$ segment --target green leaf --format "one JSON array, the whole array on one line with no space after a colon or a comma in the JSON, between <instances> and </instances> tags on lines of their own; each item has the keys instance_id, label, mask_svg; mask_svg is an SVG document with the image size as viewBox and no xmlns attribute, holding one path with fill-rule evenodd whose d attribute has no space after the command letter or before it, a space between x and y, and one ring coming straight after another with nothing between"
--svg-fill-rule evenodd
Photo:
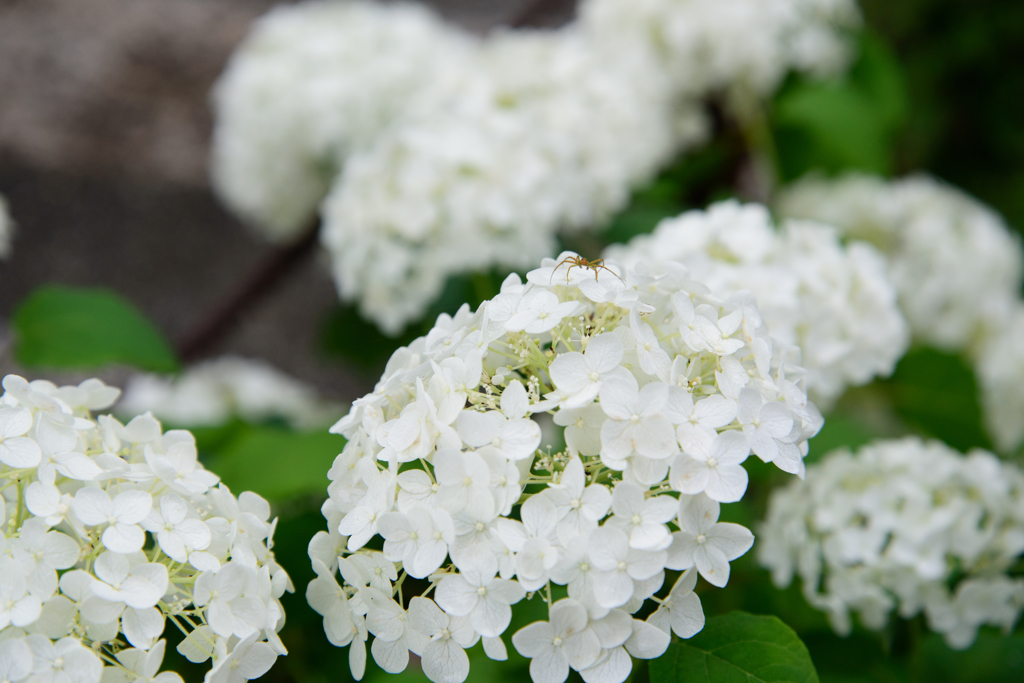
<instances>
[{"instance_id":1,"label":"green leaf","mask_svg":"<svg viewBox=\"0 0 1024 683\"><path fill-rule=\"evenodd\" d=\"M602 236L610 243L625 243L634 237L638 235L651 233L661 220L675 216L682 212L683 208L677 204L669 202L651 202L635 200L630 206L614 218L607 228Z\"/></svg>"},{"instance_id":2,"label":"green leaf","mask_svg":"<svg viewBox=\"0 0 1024 683\"><path fill-rule=\"evenodd\" d=\"M116 293L106 289L87 289L48 284L33 291L13 315L16 360L26 367L91 369L118 363L149 371L166 373L177 371L179 364L172 347L154 325L150 322L130 303Z\"/></svg>"},{"instance_id":3,"label":"green leaf","mask_svg":"<svg viewBox=\"0 0 1024 683\"><path fill-rule=\"evenodd\" d=\"M844 415L828 415L819 433L808 442L809 451L805 461L808 465L816 461L829 452L838 448L845 447L854 450L870 442L878 436L875 432L858 419Z\"/></svg>"},{"instance_id":4,"label":"green leaf","mask_svg":"<svg viewBox=\"0 0 1024 683\"><path fill-rule=\"evenodd\" d=\"M782 151L788 149L798 158L790 159L784 171L788 177L807 169L794 170L794 166L817 167L829 171L851 168L885 175L890 169L888 137L884 122L872 101L860 91L844 83L823 83L807 85L791 92L777 102L775 119L783 137L780 142Z\"/></svg>"},{"instance_id":5,"label":"green leaf","mask_svg":"<svg viewBox=\"0 0 1024 683\"><path fill-rule=\"evenodd\" d=\"M253 491L270 500L281 500L301 495L324 494L328 485L327 472L345 444L345 438L324 431L296 432L283 428L266 426L248 426L239 431L238 435L208 459L208 466L236 493L245 490Z\"/></svg>"},{"instance_id":6,"label":"green leaf","mask_svg":"<svg viewBox=\"0 0 1024 683\"><path fill-rule=\"evenodd\" d=\"M716 139L704 147L682 156L676 164L666 169L650 184L634 192L628 206L613 218L600 233L601 240L606 244L627 242L635 236L652 232L661 220L678 215L688 208L706 205L710 199L723 199L733 195L732 172L737 152L725 141ZM567 246L587 256L587 250L575 249L576 245L569 242ZM595 256L600 249L591 251Z\"/></svg>"},{"instance_id":7,"label":"green leaf","mask_svg":"<svg viewBox=\"0 0 1024 683\"><path fill-rule=\"evenodd\" d=\"M909 95L905 78L902 69L895 55L879 37L868 32L861 36L859 57L851 71L851 79L871 101L880 120L891 131L905 124L910 112Z\"/></svg>"},{"instance_id":8,"label":"green leaf","mask_svg":"<svg viewBox=\"0 0 1024 683\"><path fill-rule=\"evenodd\" d=\"M780 171L785 179L794 179L813 169L835 172L852 169L882 174L889 174L894 167L893 141L907 119L909 111L907 88L899 62L885 44L872 34L861 35L858 61L844 78L827 82L796 78L780 92L775 101L772 121L779 155Z\"/></svg>"},{"instance_id":9,"label":"green leaf","mask_svg":"<svg viewBox=\"0 0 1024 683\"><path fill-rule=\"evenodd\" d=\"M378 377L392 354L396 349L413 341L421 331L419 325L395 338L386 336L374 325L360 316L357 307L350 305L338 305L330 310L320 327L319 340L319 348L325 355L342 359L363 376L369 379Z\"/></svg>"},{"instance_id":10,"label":"green leaf","mask_svg":"<svg viewBox=\"0 0 1024 683\"><path fill-rule=\"evenodd\" d=\"M916 653L914 664L920 673L919 679L933 683L984 683L992 681L1024 681L1024 633L1005 635L993 628L985 628L980 632L974 644L966 650L956 651L949 648L938 634L931 634L923 640Z\"/></svg>"},{"instance_id":11,"label":"green leaf","mask_svg":"<svg viewBox=\"0 0 1024 683\"><path fill-rule=\"evenodd\" d=\"M482 301L492 298L500 292L500 285L509 272L492 270L493 271L454 275L448 279L442 292L431 305L421 320L411 323L397 336L389 336L381 332L374 323L363 318L354 305L340 305L332 308L321 323L318 340L319 350L327 356L344 360L356 371L368 379L378 378L394 351L413 342L416 338L426 335L433 327L437 317L443 313L454 315L464 303L476 310Z\"/></svg>"},{"instance_id":12,"label":"green leaf","mask_svg":"<svg viewBox=\"0 0 1024 683\"><path fill-rule=\"evenodd\" d=\"M666 654L650 663L650 680L666 683L734 683L769 682L815 683L819 680L807 648L793 630L775 616L757 616L742 612L731 613L708 620L703 630L690 640L674 639Z\"/></svg>"}]
</instances>

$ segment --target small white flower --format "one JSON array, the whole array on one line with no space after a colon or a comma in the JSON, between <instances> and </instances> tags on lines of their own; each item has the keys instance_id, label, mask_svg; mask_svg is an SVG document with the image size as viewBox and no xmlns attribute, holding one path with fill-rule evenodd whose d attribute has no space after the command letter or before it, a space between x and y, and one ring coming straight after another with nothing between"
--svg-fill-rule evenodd
<instances>
[{"instance_id":1,"label":"small white flower","mask_svg":"<svg viewBox=\"0 0 1024 683\"><path fill-rule=\"evenodd\" d=\"M39 464L42 456L39 446L35 441L24 436L32 426L33 418L32 412L28 408L22 407L0 406L0 462L14 469L33 467Z\"/></svg>"},{"instance_id":2,"label":"small white flower","mask_svg":"<svg viewBox=\"0 0 1024 683\"><path fill-rule=\"evenodd\" d=\"M16 683L28 677L33 667L33 653L24 639L10 638L0 642L0 680Z\"/></svg>"},{"instance_id":3,"label":"small white flower","mask_svg":"<svg viewBox=\"0 0 1024 683\"><path fill-rule=\"evenodd\" d=\"M667 634L673 632L681 638L690 638L703 628L705 619L699 597L692 591L696 584L697 574L692 568L681 574L667 597L649 619L649 623L657 627Z\"/></svg>"},{"instance_id":4,"label":"small white flower","mask_svg":"<svg viewBox=\"0 0 1024 683\"><path fill-rule=\"evenodd\" d=\"M464 452L448 449L436 453L434 457L435 473L439 485L438 496L438 503L445 509L454 514L465 511L472 515L491 518L495 511L495 502L490 488L491 470L481 456L474 452Z\"/></svg>"},{"instance_id":5,"label":"small white flower","mask_svg":"<svg viewBox=\"0 0 1024 683\"><path fill-rule=\"evenodd\" d=\"M588 618L586 609L577 601L567 598L557 602L549 609L549 622L536 622L521 629L513 635L512 643L520 654L531 659L530 672L534 681L543 681L551 683L562 683L568 676L570 667L578 671L585 669L594 664L600 653L600 643L597 635L587 627Z\"/></svg>"},{"instance_id":6,"label":"small white flower","mask_svg":"<svg viewBox=\"0 0 1024 683\"><path fill-rule=\"evenodd\" d=\"M146 460L158 478L182 495L189 495L203 493L218 482L219 478L214 474L203 469L198 463L194 439L175 441L169 445L164 453L157 453L148 445L145 450Z\"/></svg>"},{"instance_id":7,"label":"small white flower","mask_svg":"<svg viewBox=\"0 0 1024 683\"><path fill-rule=\"evenodd\" d=\"M634 581L642 581L652 578L665 568L665 551L653 552L629 548L628 536L618 529L603 527L594 532L590 538L591 546L590 555L594 567L598 572L595 577L594 594L599 605L610 608L625 605L634 594Z\"/></svg>"},{"instance_id":8,"label":"small white flower","mask_svg":"<svg viewBox=\"0 0 1024 683\"><path fill-rule=\"evenodd\" d=\"M30 625L39 618L42 608L42 602L38 596L28 594L25 578L21 574L13 559L9 557L0 557L0 619L0 631L6 629L8 625L23 627Z\"/></svg>"},{"instance_id":9,"label":"small white flower","mask_svg":"<svg viewBox=\"0 0 1024 683\"><path fill-rule=\"evenodd\" d=\"M693 495L703 492L710 498L719 502L734 502L740 500L746 490L748 479L747 471L740 465L749 455L750 449L746 438L741 432L729 431L713 437L693 441L682 454L678 455L672 464L671 479L673 488L685 494Z\"/></svg>"},{"instance_id":10,"label":"small white flower","mask_svg":"<svg viewBox=\"0 0 1024 683\"><path fill-rule=\"evenodd\" d=\"M505 323L505 329L509 331L524 331L530 334L539 334L550 331L564 319L577 313L582 308L578 302L560 302L557 296L551 292L544 290L535 290L521 300L518 307L518 311Z\"/></svg>"},{"instance_id":11,"label":"small white flower","mask_svg":"<svg viewBox=\"0 0 1024 683\"><path fill-rule=\"evenodd\" d=\"M166 641L161 640L148 651L133 648L120 651L116 655L117 660L125 669L110 667L104 671L104 681L109 679L111 683L133 683L137 681L143 683L183 683L180 675L174 672L168 672L158 673L165 654Z\"/></svg>"},{"instance_id":12,"label":"small white flower","mask_svg":"<svg viewBox=\"0 0 1024 683\"><path fill-rule=\"evenodd\" d=\"M501 412L495 411L484 413L473 411L463 411L458 417L458 434L466 444L481 449L481 452L491 452L513 461L517 461L532 457L541 440L541 430L537 423L525 417L528 411L529 405L526 391L518 380L510 382L501 395Z\"/></svg>"},{"instance_id":13,"label":"small white flower","mask_svg":"<svg viewBox=\"0 0 1024 683\"><path fill-rule=\"evenodd\" d=\"M121 554L107 551L103 553L95 560L94 571L97 578L91 585L93 593L102 599L112 602L122 602L132 608L141 609L152 607L160 600L167 590L169 580L166 566L162 564L144 562L131 566L128 558Z\"/></svg>"},{"instance_id":14,"label":"small white flower","mask_svg":"<svg viewBox=\"0 0 1024 683\"><path fill-rule=\"evenodd\" d=\"M422 652L428 641L426 637L409 626L407 613L393 599L374 589L365 589L360 592L360 596L366 604L367 611L366 624L367 630L375 636L371 651L376 662L388 673L401 673L408 665L410 651L417 653Z\"/></svg>"},{"instance_id":15,"label":"small white flower","mask_svg":"<svg viewBox=\"0 0 1024 683\"><path fill-rule=\"evenodd\" d=\"M557 534L560 542L565 545L575 537L588 535L590 531L598 526L598 522L607 514L612 502L612 496L606 487L600 484L585 486L586 480L583 464L577 457L566 465L557 487L553 485L542 494L552 503L558 517Z\"/></svg>"},{"instance_id":16,"label":"small white flower","mask_svg":"<svg viewBox=\"0 0 1024 683\"><path fill-rule=\"evenodd\" d=\"M593 594L594 586L594 579L598 571L594 567L589 554L591 546L590 539L590 532L584 536L579 536L566 543L562 555L551 571L551 577L556 583L567 586L569 596L577 600L586 600Z\"/></svg>"},{"instance_id":17,"label":"small white flower","mask_svg":"<svg viewBox=\"0 0 1024 683\"><path fill-rule=\"evenodd\" d=\"M436 507L436 497L440 487L424 470L414 470L402 471L397 478L399 488L397 496L397 505L400 512L407 512L410 508L420 505L431 507Z\"/></svg>"},{"instance_id":18,"label":"small white flower","mask_svg":"<svg viewBox=\"0 0 1024 683\"><path fill-rule=\"evenodd\" d=\"M229 654L218 659L206 678L207 683L240 683L260 677L270 670L277 659L277 655L266 642L256 642L257 634L252 634L237 642Z\"/></svg>"},{"instance_id":19,"label":"small white flower","mask_svg":"<svg viewBox=\"0 0 1024 683\"><path fill-rule=\"evenodd\" d=\"M663 413L669 398L668 386L661 383L650 383L640 389L631 374L628 378L614 379L603 383L600 392L600 404L608 418L603 424L601 430L601 457L607 463L620 462L634 453L653 459L666 459L678 451L674 429Z\"/></svg>"},{"instance_id":20,"label":"small white flower","mask_svg":"<svg viewBox=\"0 0 1024 683\"><path fill-rule=\"evenodd\" d=\"M713 437L719 429L728 425L734 421L736 416L736 402L721 395L714 395L696 401L688 391L676 390L671 393L671 415L678 424L677 437L684 450L706 437Z\"/></svg>"},{"instance_id":21,"label":"small white flower","mask_svg":"<svg viewBox=\"0 0 1024 683\"><path fill-rule=\"evenodd\" d=\"M68 535L58 531L51 531L43 519L34 518L24 521L19 538L11 542L10 552L24 574L30 592L45 597L52 595L57 586L57 576L56 571L73 567L79 558L80 548Z\"/></svg>"},{"instance_id":22,"label":"small white flower","mask_svg":"<svg viewBox=\"0 0 1024 683\"><path fill-rule=\"evenodd\" d=\"M179 496L173 493L162 496L159 500L157 508L150 511L140 524L148 531L156 535L157 541L163 551L177 562L186 562L193 551L205 550L210 544L212 536L206 524L199 519L187 518L190 508L187 502Z\"/></svg>"},{"instance_id":23,"label":"small white flower","mask_svg":"<svg viewBox=\"0 0 1024 683\"><path fill-rule=\"evenodd\" d=\"M72 497L68 494L64 494L55 486L36 481L26 486L25 497L26 506L32 514L43 519L49 526L55 526L63 520L71 508Z\"/></svg>"},{"instance_id":24,"label":"small white flower","mask_svg":"<svg viewBox=\"0 0 1024 683\"><path fill-rule=\"evenodd\" d=\"M350 643L357 632L348 598L346 594L334 577L333 571L329 570L321 563L314 561L314 569L319 569L316 578L307 585L306 596L308 604L325 619L323 621L325 633L330 643L338 647L343 647Z\"/></svg>"},{"instance_id":25,"label":"small white flower","mask_svg":"<svg viewBox=\"0 0 1024 683\"><path fill-rule=\"evenodd\" d=\"M546 582L550 572L559 559L559 551L555 543L555 529L557 522L557 513L551 501L544 497L536 496L527 500L520 508L521 522L507 519L498 519L497 533L504 545L515 554L514 562L516 574L521 585L527 590L536 590Z\"/></svg>"},{"instance_id":26,"label":"small white flower","mask_svg":"<svg viewBox=\"0 0 1024 683\"><path fill-rule=\"evenodd\" d=\"M393 476L389 472L381 473L374 468L363 478L368 487L366 493L357 506L343 517L338 527L339 533L348 536L348 549L355 552L377 533L377 525L381 516L390 510L392 506L395 486L391 483Z\"/></svg>"},{"instance_id":27,"label":"small white flower","mask_svg":"<svg viewBox=\"0 0 1024 683\"><path fill-rule=\"evenodd\" d=\"M480 352L470 352L463 358L452 357L446 358L439 363L433 363L434 376L431 382L437 386L436 392L441 396L437 402L437 410L438 420L445 424L451 424L464 407L470 391L474 390L479 385L482 369Z\"/></svg>"},{"instance_id":28,"label":"small white flower","mask_svg":"<svg viewBox=\"0 0 1024 683\"><path fill-rule=\"evenodd\" d=\"M611 508L614 514L607 522L607 526L620 529L628 535L630 548L655 551L667 549L671 541L666 524L675 518L679 502L671 496L653 496L645 499L643 489L633 482L623 481L616 486L612 496Z\"/></svg>"},{"instance_id":29,"label":"small white flower","mask_svg":"<svg viewBox=\"0 0 1024 683\"><path fill-rule=\"evenodd\" d=\"M741 390L737 404L737 417L739 424L743 426L743 432L750 444L752 452L765 462L772 462L779 457L780 447L792 446L788 439L793 429L793 416L784 404L778 401L764 403L761 394L752 388Z\"/></svg>"},{"instance_id":30,"label":"small white flower","mask_svg":"<svg viewBox=\"0 0 1024 683\"><path fill-rule=\"evenodd\" d=\"M624 346L617 336L611 333L603 333L590 339L583 353L575 352L560 354L551 364L549 370L555 386L569 395L561 405L566 408L578 408L590 403L598 394L604 382L612 378L626 378L630 373L620 365L624 354Z\"/></svg>"},{"instance_id":31,"label":"small white flower","mask_svg":"<svg viewBox=\"0 0 1024 683\"><path fill-rule=\"evenodd\" d=\"M152 507L152 495L143 491L127 491L118 494L112 499L104 490L93 487L85 487L76 492L72 505L75 515L87 526L107 525L103 532L101 539L105 547L114 552L127 553L135 552L141 549L145 541L145 533L139 525L149 513Z\"/></svg>"},{"instance_id":32,"label":"small white flower","mask_svg":"<svg viewBox=\"0 0 1024 683\"><path fill-rule=\"evenodd\" d=\"M597 455L600 451L602 443L601 436L602 424L608 418L600 404L593 404L578 408L569 409L563 408L556 413L553 418L556 425L565 427L564 437L569 450L583 456Z\"/></svg>"},{"instance_id":33,"label":"small white flower","mask_svg":"<svg viewBox=\"0 0 1024 683\"><path fill-rule=\"evenodd\" d=\"M450 614L456 616L468 616L474 629L484 637L498 637L507 628L511 618L511 605L520 601L525 595L525 591L517 582L494 578L498 570L498 564L493 553L475 546L458 554L456 564L460 573L444 578L438 586L435 597L440 607Z\"/></svg>"},{"instance_id":34,"label":"small white flower","mask_svg":"<svg viewBox=\"0 0 1024 683\"><path fill-rule=\"evenodd\" d=\"M376 441L385 449L377 456L382 460L399 463L410 462L427 456L437 443L456 445L460 442L453 429L439 415L434 401L425 389L421 380L416 379L416 400L408 404L397 418L387 421L376 430Z\"/></svg>"},{"instance_id":35,"label":"small white flower","mask_svg":"<svg viewBox=\"0 0 1024 683\"><path fill-rule=\"evenodd\" d=\"M451 617L438 608L434 602L426 598L416 597L410 602L409 613L409 623L415 630L429 638L429 643L425 645L420 655L424 674L435 683L460 683L465 680L469 670L469 661L464 649L469 647L478 639L466 617Z\"/></svg>"},{"instance_id":36,"label":"small white flower","mask_svg":"<svg viewBox=\"0 0 1024 683\"><path fill-rule=\"evenodd\" d=\"M450 516L444 510L421 507L412 507L407 513L389 512L382 515L378 522L379 533L385 539L384 554L389 560L402 562L405 570L415 578L424 578L438 569L447 556L449 546L455 542L455 532Z\"/></svg>"},{"instance_id":37,"label":"small white flower","mask_svg":"<svg viewBox=\"0 0 1024 683\"><path fill-rule=\"evenodd\" d=\"M68 637L52 642L44 636L32 634L26 637L26 641L34 656L33 673L42 680L50 680L56 683L99 683L103 667L101 660L90 650L82 645L76 638Z\"/></svg>"},{"instance_id":38,"label":"small white flower","mask_svg":"<svg viewBox=\"0 0 1024 683\"><path fill-rule=\"evenodd\" d=\"M688 499L685 495L680 498L678 520L680 531L672 534L672 545L668 552L667 568L676 569L688 569L695 566L703 578L716 587L724 587L728 581L730 570L730 562L747 552L754 543L753 533L739 524L717 522L720 512L719 503L701 494Z\"/></svg>"},{"instance_id":39,"label":"small white flower","mask_svg":"<svg viewBox=\"0 0 1024 683\"><path fill-rule=\"evenodd\" d=\"M196 579L194 598L196 606L205 608L208 623L217 635L227 638L232 635L242 638L248 638L257 631L257 626L265 621L266 608L257 598L245 596L255 581L255 576L252 570L236 562L229 562L221 567L216 573L204 572Z\"/></svg>"}]
</instances>

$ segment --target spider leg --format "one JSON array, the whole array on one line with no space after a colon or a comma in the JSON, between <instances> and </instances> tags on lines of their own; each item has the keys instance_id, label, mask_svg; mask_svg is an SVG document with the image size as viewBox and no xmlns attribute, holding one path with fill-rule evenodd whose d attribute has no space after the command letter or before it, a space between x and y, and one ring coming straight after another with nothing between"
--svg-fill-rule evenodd
<instances>
[{"instance_id":1,"label":"spider leg","mask_svg":"<svg viewBox=\"0 0 1024 683\"><path fill-rule=\"evenodd\" d=\"M598 269L602 269L612 273L613 276L617 277L620 281L624 283L624 280L614 271L609 268L603 264L603 259L597 259L602 263L592 262L592 265L596 264L594 268L595 272L595 279L599 278L598 274Z\"/></svg>"},{"instance_id":2,"label":"spider leg","mask_svg":"<svg viewBox=\"0 0 1024 683\"><path fill-rule=\"evenodd\" d=\"M568 262L572 262L574 257L566 257L555 266L549 279L549 285L553 279L554 272L562 265ZM568 270L567 272L567 281L568 279ZM570 271L572 266L570 266Z\"/></svg>"}]
</instances>

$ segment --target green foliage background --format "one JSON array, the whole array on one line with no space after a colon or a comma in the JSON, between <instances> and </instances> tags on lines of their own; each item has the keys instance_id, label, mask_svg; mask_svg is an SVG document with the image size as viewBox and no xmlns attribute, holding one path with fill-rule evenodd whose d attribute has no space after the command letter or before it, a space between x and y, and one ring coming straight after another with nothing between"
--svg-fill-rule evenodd
<instances>
[{"instance_id":1,"label":"green foliage background","mask_svg":"<svg viewBox=\"0 0 1024 683\"><path fill-rule=\"evenodd\" d=\"M994 206L1013 225L1024 226L1024 5L1012 0L864 0L865 30L857 37L861 55L847 77L826 84L791 76L765 111L768 148L783 182L814 170L830 173L854 169L892 176L923 169L955 184ZM697 584L709 622L706 630L687 643L676 641L664 659L634 668L633 681L820 680L828 682L895 681L1024 681L1024 635L984 631L971 649L953 653L918 620L894 621L881 635L857 629L848 639L835 636L823 615L809 608L796 586L777 591L750 553L734 563L730 583L724 591ZM297 433L280 424L232 424L196 431L203 458L236 492L250 488L271 499L280 518L274 551L291 576L297 590L283 599L289 622L281 635L290 652L262 681L338 682L350 680L346 652L327 643L319 617L306 604L304 590L311 578L306 542L325 525L318 510L327 485L326 472L345 440L325 432ZM960 450L990 446L981 423L972 371L956 356L918 347L903 359L892 378L849 392L827 418L825 429L812 441L809 463L836 447L857 447L873 438L915 433L941 439ZM114 293L50 287L33 293L14 317L18 361L34 368L96 368L114 362L155 371L173 371L180 365L160 333ZM724 121L712 143L666 171L598 236L581 237L567 246L594 257L604 245L650 231L660 219L732 194L737 166L746 153L745 135ZM454 312L463 301L474 305L496 293L505 272L454 278L429 316L398 339L385 338L351 308L337 307L321 320L320 349L373 381L394 349L428 330L438 312ZM751 489L742 503L723 506L723 519L756 527L770 490L789 478L751 458ZM479 645L471 652L471 680L499 683L528 680L527 664L508 643L509 663L486 660ZM743 650L740 663L707 665L708 658L732 637L761 629L766 639L784 643L781 655ZM535 602L518 608L508 634L543 615ZM191 665L169 650L167 665L196 682L205 669ZM393 682L426 679L413 666ZM369 658L366 681L386 679ZM806 668L799 655L805 645L818 672ZM172 646L179 637L167 630Z\"/></svg>"}]
</instances>

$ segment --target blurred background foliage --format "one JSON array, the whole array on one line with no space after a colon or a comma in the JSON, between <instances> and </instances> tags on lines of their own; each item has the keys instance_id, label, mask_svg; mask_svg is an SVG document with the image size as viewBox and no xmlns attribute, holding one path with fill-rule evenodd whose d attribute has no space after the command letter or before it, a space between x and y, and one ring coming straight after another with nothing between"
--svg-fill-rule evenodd
<instances>
[{"instance_id":1,"label":"blurred background foliage","mask_svg":"<svg viewBox=\"0 0 1024 683\"><path fill-rule=\"evenodd\" d=\"M892 176L923 169L959 186L997 208L1018 230L1024 223L1024 4L1017 0L861 0L866 24L858 39L860 54L852 70L840 81L820 82L792 76L764 112L764 145L783 183L813 170L827 173L855 169ZM296 433L283 424L235 423L194 430L205 461L234 491L253 489L270 499L280 517L273 551L294 580L295 592L283 599L289 622L281 635L290 652L263 680L314 683L350 680L346 651L326 642L319 616L306 605L305 586L313 577L306 551L307 541L324 525L319 509L327 482L325 474L345 440L325 432ZM798 632L809 649L821 680L833 682L892 681L1024 681L1024 631L1007 637L984 631L971 649L953 653L918 621L895 621L882 635L858 629L847 639L836 637L823 614L810 608L795 585L782 592L772 588L767 572L757 567L753 551L735 563L727 590L699 591L708 617L736 610L775 615ZM857 447L876 437L914 432L941 439L960 450L991 446L981 425L973 374L959 357L919 347L904 358L891 378L849 392L829 415L822 433L812 441L809 463L834 447ZM115 293L54 288L37 292L22 304L13 318L20 364L32 368L96 368L113 362L157 371L178 366L169 342ZM595 256L603 245L651 231L660 219L734 194L754 135L717 116L715 137L705 148L684 158L635 195L630 206L597 236L575 237L565 246ZM426 332L439 312L453 313L464 301L473 306L497 293L506 272L454 277L428 317L396 339L384 336L349 307L338 305L319 320L318 351L346 365L371 385L395 348ZM786 477L750 458L751 493L740 503L723 507L723 519L757 527L769 490ZM509 664L490 662L477 645L471 653L471 681L525 681L527 663L509 646ZM189 665L169 648L167 666L199 681L201 668ZM517 608L510 633L540 616L538 603ZM83 316L65 314L86 306L99 329L82 329ZM389 680L399 683L424 679L413 667ZM366 680L379 682L384 676L369 657ZM632 680L648 680L647 667L637 667Z\"/></svg>"}]
</instances>

